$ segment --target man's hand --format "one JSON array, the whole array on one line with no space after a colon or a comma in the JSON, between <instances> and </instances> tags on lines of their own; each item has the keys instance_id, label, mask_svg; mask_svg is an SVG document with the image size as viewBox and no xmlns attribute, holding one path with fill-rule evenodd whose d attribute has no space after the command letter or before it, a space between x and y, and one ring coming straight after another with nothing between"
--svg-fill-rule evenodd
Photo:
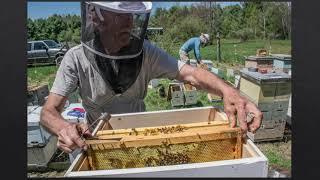
<instances>
[{"instance_id":1,"label":"man's hand","mask_svg":"<svg viewBox=\"0 0 320 180\"><path fill-rule=\"evenodd\" d=\"M260 110L256 107L256 105L240 95L238 91L232 88L229 89L223 92L224 110L226 113L231 123L231 127L235 127L236 125L236 119L237 121L238 119L240 128L245 132L249 131L254 133L260 126L263 115ZM249 122L247 122L247 117L249 114L253 115L253 119Z\"/></svg>"},{"instance_id":2,"label":"man's hand","mask_svg":"<svg viewBox=\"0 0 320 180\"><path fill-rule=\"evenodd\" d=\"M87 146L84 141L80 138L81 134L85 133L84 134L83 137L90 137L91 135L90 131L86 129L89 127L86 124L82 123L69 123L61 129L58 133L58 138L57 147L63 151L67 153L71 153L74 150L78 148L83 148L81 149L87 150Z\"/></svg>"},{"instance_id":3,"label":"man's hand","mask_svg":"<svg viewBox=\"0 0 320 180\"><path fill-rule=\"evenodd\" d=\"M250 132L254 132L260 127L262 116L262 114L254 104L245 98L240 95L239 91L228 85L221 79L212 73L204 70L200 68L194 68L188 65L184 65L181 69L177 77L178 80L187 83L189 83L194 86L198 89L201 89L213 94L219 95L219 96L223 97L224 103L224 110L228 116L231 122L231 126L235 127L237 119L239 122L240 127L245 133L249 129ZM253 115L253 119L249 123L246 119L249 114Z\"/></svg>"}]
</instances>

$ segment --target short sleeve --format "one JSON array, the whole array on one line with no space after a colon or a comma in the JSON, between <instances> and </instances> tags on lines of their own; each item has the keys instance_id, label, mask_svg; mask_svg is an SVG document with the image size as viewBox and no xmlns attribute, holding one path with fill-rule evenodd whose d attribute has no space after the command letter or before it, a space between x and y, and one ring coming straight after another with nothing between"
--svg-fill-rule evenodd
<instances>
[{"instance_id":1,"label":"short sleeve","mask_svg":"<svg viewBox=\"0 0 320 180\"><path fill-rule=\"evenodd\" d=\"M178 60L167 53L163 50L153 45L148 41L145 41L145 57L150 64L150 69L151 79L158 78L164 78L175 79L177 76L179 72L185 63L179 60Z\"/></svg>"},{"instance_id":2,"label":"short sleeve","mask_svg":"<svg viewBox=\"0 0 320 180\"><path fill-rule=\"evenodd\" d=\"M72 58L76 58L73 56L72 49L70 49L65 55L62 61L56 74L56 76L52 87L50 91L50 92L61 95L66 97L76 90L78 86L78 80L77 71L74 59Z\"/></svg>"}]
</instances>

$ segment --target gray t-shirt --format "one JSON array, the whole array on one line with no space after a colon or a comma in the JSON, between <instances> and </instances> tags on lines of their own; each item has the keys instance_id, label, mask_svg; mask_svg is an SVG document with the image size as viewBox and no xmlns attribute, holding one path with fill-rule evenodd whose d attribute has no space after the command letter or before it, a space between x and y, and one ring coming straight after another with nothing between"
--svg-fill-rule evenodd
<instances>
[{"instance_id":1,"label":"gray t-shirt","mask_svg":"<svg viewBox=\"0 0 320 180\"><path fill-rule=\"evenodd\" d=\"M147 93L147 87L150 80L156 78L167 78L172 79L176 78L180 70L185 63L177 60L159 48L151 44L149 41L145 40L144 44L143 59L141 70L134 84L122 94L115 94L110 87L103 79L96 66L87 59L84 53L83 45L79 45L72 48L66 53L57 72L56 77L50 92L64 96L69 96L73 92L78 89L81 97L83 106L86 111L86 119L90 124L99 117L103 111L113 114L145 111L145 105L143 100Z\"/></svg>"}]
</instances>

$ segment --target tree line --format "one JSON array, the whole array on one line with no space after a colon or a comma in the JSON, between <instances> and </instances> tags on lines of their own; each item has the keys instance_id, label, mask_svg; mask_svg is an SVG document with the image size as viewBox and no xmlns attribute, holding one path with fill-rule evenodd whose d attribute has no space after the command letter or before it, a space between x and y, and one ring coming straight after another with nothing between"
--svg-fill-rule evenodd
<instances>
[{"instance_id":1,"label":"tree line","mask_svg":"<svg viewBox=\"0 0 320 180\"><path fill-rule=\"evenodd\" d=\"M191 37L196 36L203 32L208 33L214 38L217 33L223 38L236 38L241 41L245 41L249 39L291 39L291 2L270 2L254 1L252 2L242 2L239 4L222 7L217 2L201 2L188 7L186 6L179 6L179 3L169 9L157 8L152 16L150 16L149 27L163 27L165 31L166 39L179 42L184 41ZM61 42L65 41L77 43L80 43L81 27L81 18L77 15L54 15L44 19L35 19L37 20L28 19L27 23L28 33L28 40L52 39Z\"/></svg>"},{"instance_id":2,"label":"tree line","mask_svg":"<svg viewBox=\"0 0 320 180\"><path fill-rule=\"evenodd\" d=\"M170 39L175 39L184 41L193 36L197 36L202 32L206 32L210 34L214 37L218 32L222 38L238 38L242 41L249 39L290 39L291 35L291 2L267 2L255 1L253 2L242 2L239 4L222 7L217 2L202 2L189 7L179 6L174 6L168 10L161 8L156 9L154 16L152 16L150 21L149 26L160 26L166 29L166 33L170 35Z\"/></svg>"}]
</instances>

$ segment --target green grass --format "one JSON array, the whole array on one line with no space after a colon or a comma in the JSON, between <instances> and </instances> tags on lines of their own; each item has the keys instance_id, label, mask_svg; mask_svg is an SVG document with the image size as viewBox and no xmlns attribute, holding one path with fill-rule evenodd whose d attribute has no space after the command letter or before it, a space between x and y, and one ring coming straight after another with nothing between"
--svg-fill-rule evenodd
<instances>
[{"instance_id":1,"label":"green grass","mask_svg":"<svg viewBox=\"0 0 320 180\"><path fill-rule=\"evenodd\" d=\"M281 156L282 155L276 152L278 151L270 151L272 150L268 151L267 150L266 155L267 157L271 166L275 166L279 168L280 166L280 168L291 169L291 160L289 159L285 159Z\"/></svg>"},{"instance_id":2,"label":"green grass","mask_svg":"<svg viewBox=\"0 0 320 180\"><path fill-rule=\"evenodd\" d=\"M148 92L146 98L145 97L146 110L149 111L166 110L171 109L190 108L195 107L212 106L221 106L224 104L220 103L210 103L207 97L207 93L203 91L197 91L197 94L198 100L197 104L192 105L188 105L182 106L172 107L170 101L167 100L168 89L170 81L171 80L165 79L161 79L160 82L165 88L166 96L165 98L160 97L158 91L160 87L159 87L152 89L148 89Z\"/></svg>"},{"instance_id":3,"label":"green grass","mask_svg":"<svg viewBox=\"0 0 320 180\"><path fill-rule=\"evenodd\" d=\"M269 167L276 169L285 169L289 171L291 171L291 141L285 142L279 141L275 141L277 142L269 142L255 143L268 159L269 163Z\"/></svg>"},{"instance_id":4,"label":"green grass","mask_svg":"<svg viewBox=\"0 0 320 180\"><path fill-rule=\"evenodd\" d=\"M149 111L164 110L171 109L171 105L169 101L167 101L167 97L160 97L158 92L159 88L159 87L152 89L148 89L147 95L145 99L144 100L146 106L146 110ZM165 88L166 95L167 95L168 87L170 82L171 81L167 79L163 79L158 83L162 84Z\"/></svg>"},{"instance_id":5,"label":"green grass","mask_svg":"<svg viewBox=\"0 0 320 180\"><path fill-rule=\"evenodd\" d=\"M257 49L261 48L265 48L269 51L270 42L262 40L250 40L246 42L242 43L238 43L238 40L234 39L222 39L221 42L222 63L218 63L216 60L216 45L214 44L201 49L201 52L203 59L208 59L213 61L216 67L218 67L224 71L223 74L224 79L231 81L235 80L231 78L226 76L226 68L231 66L233 67L237 66L241 66L244 62L244 56L254 55ZM58 68L55 66L40 66L36 67L29 67L27 73L28 81L28 85L34 85L47 84L51 87L55 77L55 74ZM147 111L158 110L172 109L170 102L165 99L167 98L161 98L158 93L158 89L149 89L145 99L146 107ZM288 53L291 49L291 41L287 40L271 40L272 53ZM198 97L199 103L195 106L204 106L213 105L207 99L207 93L199 91L198 93ZM169 46L172 48L170 49L171 55L177 58L179 57L178 53L179 49L183 42L179 43L173 43ZM161 80L161 82L165 87L166 93L168 90L168 85L171 80ZM194 58L193 53L190 53L190 58Z\"/></svg>"},{"instance_id":6,"label":"green grass","mask_svg":"<svg viewBox=\"0 0 320 180\"><path fill-rule=\"evenodd\" d=\"M36 67L28 67L27 72L27 79L28 85L36 85L47 84L49 85L49 89L52 85L53 81L54 81L56 72L58 68L57 66L38 66Z\"/></svg>"},{"instance_id":7,"label":"green grass","mask_svg":"<svg viewBox=\"0 0 320 180\"><path fill-rule=\"evenodd\" d=\"M220 45L221 43L221 54L222 62L233 65L240 64L244 64L244 60L245 60L244 56L255 55L257 49L265 48L269 51L274 54L280 53L285 54L291 54L291 40L258 40L260 39L254 40L249 40L245 42L241 43L236 39L222 39ZM213 44L200 49L201 53L202 59L206 59L211 60L217 64L217 55L216 51L217 47L215 41ZM180 47L185 42L179 42L181 43L176 43L174 48L170 49L170 52L174 52L172 56L179 58L178 52ZM190 58L194 59L193 52L190 52ZM269 48L271 44L271 49Z\"/></svg>"}]
</instances>

